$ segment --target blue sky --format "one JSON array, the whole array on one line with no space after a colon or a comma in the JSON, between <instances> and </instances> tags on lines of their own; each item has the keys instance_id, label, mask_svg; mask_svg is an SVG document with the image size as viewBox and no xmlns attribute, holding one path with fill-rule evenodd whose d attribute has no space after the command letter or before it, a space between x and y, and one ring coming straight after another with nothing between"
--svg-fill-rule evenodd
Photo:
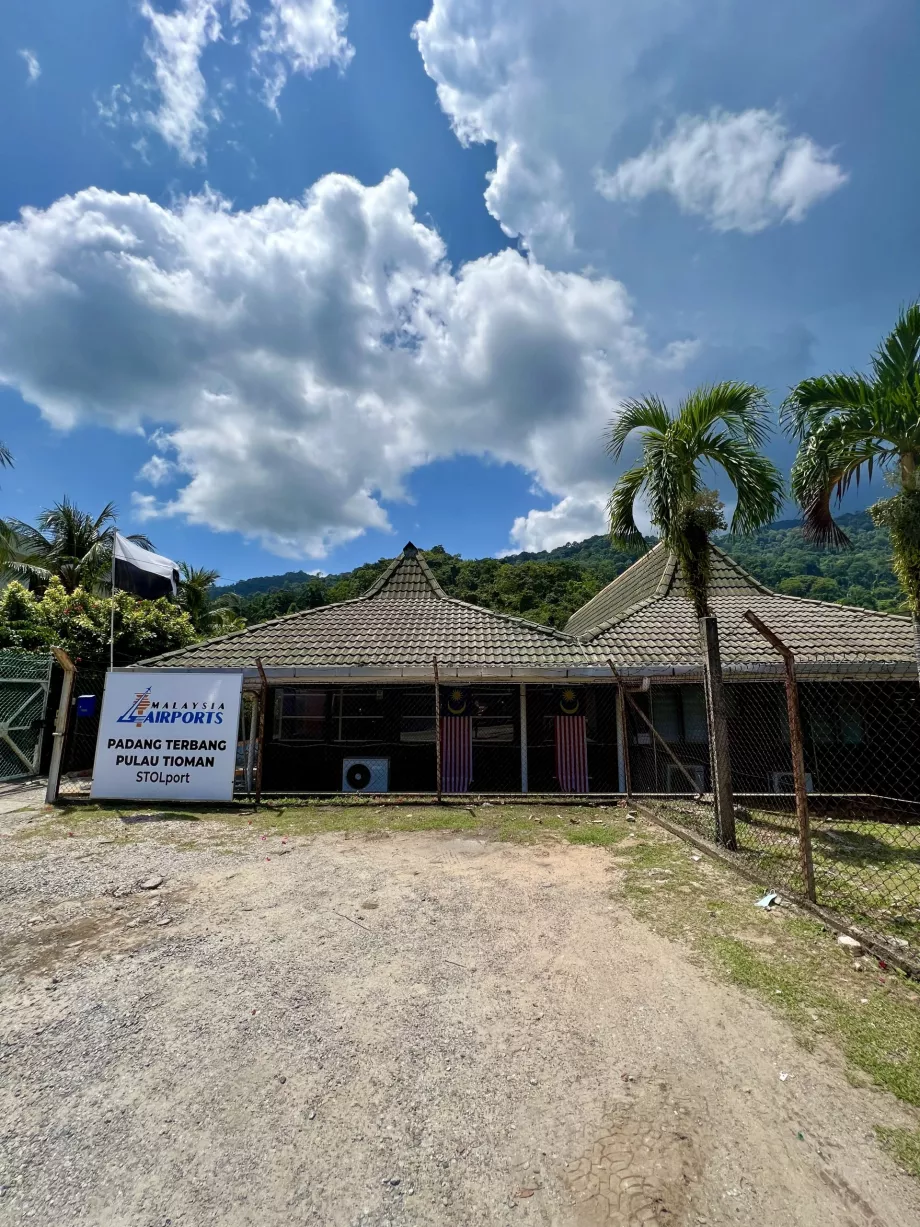
<instances>
[{"instance_id":1,"label":"blue sky","mask_svg":"<svg viewBox=\"0 0 920 1227\"><path fill-rule=\"evenodd\" d=\"M15 453L16 469L0 477L0 514L28 518L65 493L90 509L114 498L125 530L146 530L163 553L218 568L229 579L302 567L336 571L397 550L408 537L470 556L555 545L602 529L604 497L614 477L599 440L621 397L652 390L673 398L700 380L734 377L763 382L777 394L806 373L862 365L903 302L917 295L919 159L915 151L920 17L909 0L824 0L756 6L718 0L400 0L148 0L9 0L0 26L0 435ZM788 465L789 447L777 440L773 454Z\"/></svg>"}]
</instances>

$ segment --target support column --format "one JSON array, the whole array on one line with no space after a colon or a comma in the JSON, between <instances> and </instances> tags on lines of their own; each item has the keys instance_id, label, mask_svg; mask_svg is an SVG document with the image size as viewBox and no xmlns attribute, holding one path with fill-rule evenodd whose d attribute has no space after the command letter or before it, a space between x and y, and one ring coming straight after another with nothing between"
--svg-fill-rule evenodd
<instances>
[{"instance_id":1,"label":"support column","mask_svg":"<svg viewBox=\"0 0 920 1227\"><path fill-rule=\"evenodd\" d=\"M521 749L521 794L525 794L529 791L528 776L528 732L527 715L526 686L522 683L520 687L520 727Z\"/></svg>"},{"instance_id":2,"label":"support column","mask_svg":"<svg viewBox=\"0 0 920 1227\"><path fill-rule=\"evenodd\" d=\"M64 671L64 676L54 729L52 752L45 798L47 804L57 804L66 737L69 725L71 703L76 672L75 666L66 652L58 647L53 647L52 652Z\"/></svg>"},{"instance_id":3,"label":"support column","mask_svg":"<svg viewBox=\"0 0 920 1227\"><path fill-rule=\"evenodd\" d=\"M436 792L438 804L442 803L443 789L442 764L442 730L440 684L438 663L436 657L433 657L433 666L435 693L435 730L436 752Z\"/></svg>"},{"instance_id":4,"label":"support column","mask_svg":"<svg viewBox=\"0 0 920 1227\"><path fill-rule=\"evenodd\" d=\"M259 702L258 741L258 755L256 773L256 805L261 803L264 761L265 733L265 724L269 690L267 678L260 657L255 661L260 675L261 682Z\"/></svg>"},{"instance_id":5,"label":"support column","mask_svg":"<svg viewBox=\"0 0 920 1227\"><path fill-rule=\"evenodd\" d=\"M617 686L616 712L616 730L618 777L618 791L629 797L631 791L628 770L628 754L625 709L622 687Z\"/></svg>"}]
</instances>

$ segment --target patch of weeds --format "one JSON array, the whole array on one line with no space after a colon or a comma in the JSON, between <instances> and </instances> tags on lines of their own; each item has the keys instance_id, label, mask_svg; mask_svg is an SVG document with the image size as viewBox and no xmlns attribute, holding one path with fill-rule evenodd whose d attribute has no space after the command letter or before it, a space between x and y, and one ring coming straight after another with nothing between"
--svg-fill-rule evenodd
<instances>
[{"instance_id":1,"label":"patch of weeds","mask_svg":"<svg viewBox=\"0 0 920 1227\"><path fill-rule=\"evenodd\" d=\"M907 1172L920 1179L920 1129L914 1130L899 1128L877 1127L876 1134L882 1145Z\"/></svg>"}]
</instances>

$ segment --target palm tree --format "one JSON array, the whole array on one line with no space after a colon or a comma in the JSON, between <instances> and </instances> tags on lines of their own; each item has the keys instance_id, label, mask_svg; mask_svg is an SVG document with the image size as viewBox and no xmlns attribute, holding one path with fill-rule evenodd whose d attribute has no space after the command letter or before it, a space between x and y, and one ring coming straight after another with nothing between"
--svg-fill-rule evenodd
<instances>
[{"instance_id":1,"label":"palm tree","mask_svg":"<svg viewBox=\"0 0 920 1227\"><path fill-rule=\"evenodd\" d=\"M13 467L13 459L12 454L8 447L0 440L0 467Z\"/></svg>"},{"instance_id":2,"label":"palm tree","mask_svg":"<svg viewBox=\"0 0 920 1227\"><path fill-rule=\"evenodd\" d=\"M849 546L849 538L834 520L831 510L832 498L840 499L864 475L870 479L876 467L886 470L898 493L875 504L870 510L876 524L890 529L894 566L916 624L920 610L920 361L920 302L902 308L895 326L872 357L869 374L832 374L803 380L789 393L780 414L785 430L800 442L791 473L793 495L803 511L803 532L807 540L826 545ZM918 628L918 658L920 662L920 632Z\"/></svg>"},{"instance_id":3,"label":"palm tree","mask_svg":"<svg viewBox=\"0 0 920 1227\"><path fill-rule=\"evenodd\" d=\"M232 599L225 597L216 602L211 600L210 591L220 578L219 572L213 569L193 567L184 562L180 562L180 580L178 596L179 602L188 614L194 628L199 635L206 637L230 633L245 628L245 623L232 608Z\"/></svg>"},{"instance_id":4,"label":"palm tree","mask_svg":"<svg viewBox=\"0 0 920 1227\"><path fill-rule=\"evenodd\" d=\"M711 567L710 532L725 526L717 491L706 491L700 469L706 464L721 466L735 488L737 499L729 531L749 534L773 520L784 504L784 482L780 471L761 452L769 432L769 408L763 388L741 383L727 382L698 388L682 401L674 414L654 395L625 401L607 432L607 452L618 462L628 439L634 430L641 430L641 460L619 477L608 504L611 539L618 548L646 550L646 542L635 521L635 504L641 496L665 545L677 555L688 594L699 617L709 616L708 587Z\"/></svg>"},{"instance_id":5,"label":"palm tree","mask_svg":"<svg viewBox=\"0 0 920 1227\"><path fill-rule=\"evenodd\" d=\"M620 548L646 550L646 542L635 521L635 504L641 496L665 545L677 556L688 595L700 620L701 642L706 658L706 681L717 836L724 845L734 846L734 812L717 625L709 607L712 532L726 526L717 491L705 489L701 468L705 465L721 466L736 491L736 503L730 531L749 534L773 520L784 503L784 482L780 471L761 452L768 434L769 407L763 388L743 383L726 382L693 390L673 412L654 395L623 402L620 415L611 422L607 435L607 452L618 462L633 431L641 431L641 459L618 478L608 505L612 543Z\"/></svg>"},{"instance_id":6,"label":"palm tree","mask_svg":"<svg viewBox=\"0 0 920 1227\"><path fill-rule=\"evenodd\" d=\"M108 503L97 516L82 511L66 498L42 512L35 527L14 519L11 525L24 555L33 560L32 574L40 582L49 575L58 577L68 593L80 586L92 591L108 591L116 524L116 509L113 503ZM152 543L145 535L136 534L127 538L146 549L152 549Z\"/></svg>"}]
</instances>

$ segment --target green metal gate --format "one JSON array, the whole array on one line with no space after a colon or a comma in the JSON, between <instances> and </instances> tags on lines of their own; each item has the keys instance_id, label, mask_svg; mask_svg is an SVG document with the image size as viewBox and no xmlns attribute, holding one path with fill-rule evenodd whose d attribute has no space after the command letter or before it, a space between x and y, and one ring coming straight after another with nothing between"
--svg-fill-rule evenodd
<instances>
[{"instance_id":1,"label":"green metal gate","mask_svg":"<svg viewBox=\"0 0 920 1227\"><path fill-rule=\"evenodd\" d=\"M50 654L12 651L0 651L0 783L38 774L40 767L44 725L48 703L53 659Z\"/></svg>"}]
</instances>

